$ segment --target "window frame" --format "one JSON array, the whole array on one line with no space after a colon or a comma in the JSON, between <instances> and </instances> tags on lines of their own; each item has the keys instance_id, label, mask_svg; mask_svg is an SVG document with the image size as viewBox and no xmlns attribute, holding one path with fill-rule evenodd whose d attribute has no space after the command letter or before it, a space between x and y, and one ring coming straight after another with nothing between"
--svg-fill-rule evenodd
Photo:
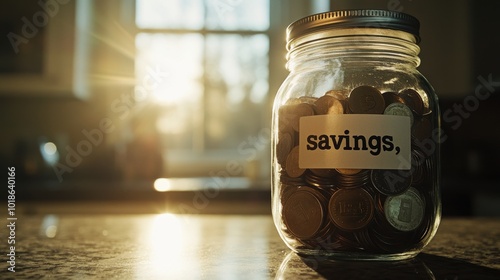
<instances>
[{"instance_id":1,"label":"window frame","mask_svg":"<svg viewBox=\"0 0 500 280\"><path fill-rule=\"evenodd\" d=\"M200 34L205 37L210 34L221 35L237 35L248 36L260 34L265 34L269 38L268 61L268 92L260 117L263 131L270 137L272 108L274 97L282 82L288 74L285 64L286 63L285 34L286 27L292 22L309 14L319 12L317 2L328 2L328 0L269 0L269 26L267 30L238 30L208 29L140 28L136 25L135 17L136 11L136 0L123 0L127 8L123 8L128 24L128 29L135 40L135 36L140 33L189 34ZM168 167L165 175L175 177L194 177L213 176L215 170L226 170L228 163L237 162L244 168L245 172L239 172L241 176L252 176L256 173L258 178L268 178L270 174L270 139L267 139L266 148L257 150L251 158L238 151L238 146L244 145L246 141L224 150L209 150L199 147L191 151L180 151L175 158L169 150L163 154ZM203 91L203 105L206 99L206 93ZM203 85L206 89L206 79L203 77ZM183 170L187 168L191 169L188 174ZM196 170L191 167L196 164ZM255 135L250 137L259 137Z\"/></svg>"}]
</instances>

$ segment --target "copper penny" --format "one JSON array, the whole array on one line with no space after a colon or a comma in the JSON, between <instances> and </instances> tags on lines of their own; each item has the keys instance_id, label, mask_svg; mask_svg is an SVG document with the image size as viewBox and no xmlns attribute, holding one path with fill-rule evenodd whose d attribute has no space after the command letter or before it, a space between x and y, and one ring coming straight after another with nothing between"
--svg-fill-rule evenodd
<instances>
[{"instance_id":1,"label":"copper penny","mask_svg":"<svg viewBox=\"0 0 500 280\"><path fill-rule=\"evenodd\" d=\"M335 98L329 95L325 95L321 97L315 102L316 109L316 113L320 115L327 114L343 114L344 112L344 108L342 102Z\"/></svg>"},{"instance_id":2,"label":"copper penny","mask_svg":"<svg viewBox=\"0 0 500 280\"><path fill-rule=\"evenodd\" d=\"M279 136L278 142L276 145L276 155L278 163L283 165L286 161L287 157L289 153L293 147L294 146L293 139L290 133L280 133Z\"/></svg>"},{"instance_id":3,"label":"copper penny","mask_svg":"<svg viewBox=\"0 0 500 280\"><path fill-rule=\"evenodd\" d=\"M359 86L351 91L348 101L349 107L351 112L355 114L383 114L385 107L385 102L380 91L373 87L369 86Z\"/></svg>"},{"instance_id":4,"label":"copper penny","mask_svg":"<svg viewBox=\"0 0 500 280\"><path fill-rule=\"evenodd\" d=\"M314 115L314 110L313 105L306 103L302 103L294 105L293 112L291 119L291 124L292 128L296 131L299 131L299 125L300 119L301 117Z\"/></svg>"},{"instance_id":5,"label":"copper penny","mask_svg":"<svg viewBox=\"0 0 500 280\"><path fill-rule=\"evenodd\" d=\"M333 169L308 169L315 175L324 178L333 178L338 173Z\"/></svg>"},{"instance_id":6,"label":"copper penny","mask_svg":"<svg viewBox=\"0 0 500 280\"><path fill-rule=\"evenodd\" d=\"M299 103L315 104L314 103L316 102L318 98L310 96L302 96L298 98Z\"/></svg>"},{"instance_id":7,"label":"copper penny","mask_svg":"<svg viewBox=\"0 0 500 280\"><path fill-rule=\"evenodd\" d=\"M424 116L416 120L413 127L413 134L417 139L422 141L423 140L428 138L431 137L432 131L432 124L430 120L430 118Z\"/></svg>"},{"instance_id":8,"label":"copper penny","mask_svg":"<svg viewBox=\"0 0 500 280\"><path fill-rule=\"evenodd\" d=\"M351 188L349 189L340 189L335 192L330 199L328 207L331 220L335 225L344 230L351 231L360 229L368 225L372 219L374 214L374 204L373 199L368 192L361 188Z\"/></svg>"},{"instance_id":9,"label":"copper penny","mask_svg":"<svg viewBox=\"0 0 500 280\"><path fill-rule=\"evenodd\" d=\"M294 130L293 129L291 124L295 116L295 115L293 111L294 106L292 105L284 105L279 108L278 113L278 119L279 117L278 123L278 127L280 132L291 132Z\"/></svg>"},{"instance_id":10,"label":"copper penny","mask_svg":"<svg viewBox=\"0 0 500 280\"><path fill-rule=\"evenodd\" d=\"M404 103L404 100L395 92L384 92L382 95L384 99L385 103L386 106L392 103Z\"/></svg>"},{"instance_id":11,"label":"copper penny","mask_svg":"<svg viewBox=\"0 0 500 280\"><path fill-rule=\"evenodd\" d=\"M411 110L417 114L418 116L422 116L425 112L425 107L422 98L418 92L412 89L406 89L401 92L401 97L404 99L405 103L409 106Z\"/></svg>"},{"instance_id":12,"label":"copper penny","mask_svg":"<svg viewBox=\"0 0 500 280\"><path fill-rule=\"evenodd\" d=\"M285 165L287 174L291 177L294 178L301 176L305 171L305 169L303 169L299 168L299 146L295 146L290 152L287 157Z\"/></svg>"},{"instance_id":13,"label":"copper penny","mask_svg":"<svg viewBox=\"0 0 500 280\"><path fill-rule=\"evenodd\" d=\"M292 193L285 202L283 208L283 219L289 231L295 236L302 239L307 239L313 237L321 228L324 218L324 212L322 204L317 195L311 190L305 189L300 189Z\"/></svg>"},{"instance_id":14,"label":"copper penny","mask_svg":"<svg viewBox=\"0 0 500 280\"><path fill-rule=\"evenodd\" d=\"M346 175L354 175L359 173L363 170L361 169L347 169L337 168L336 171L341 174Z\"/></svg>"},{"instance_id":15,"label":"copper penny","mask_svg":"<svg viewBox=\"0 0 500 280\"><path fill-rule=\"evenodd\" d=\"M335 98L340 101L345 100L348 92L343 90L330 90L325 93L325 95L331 96Z\"/></svg>"},{"instance_id":16,"label":"copper penny","mask_svg":"<svg viewBox=\"0 0 500 280\"><path fill-rule=\"evenodd\" d=\"M293 130L299 132L299 122L301 117L314 115L314 107L315 105L307 103L300 103L298 99L291 99L290 104L283 105L279 109L279 130L285 132Z\"/></svg>"}]
</instances>

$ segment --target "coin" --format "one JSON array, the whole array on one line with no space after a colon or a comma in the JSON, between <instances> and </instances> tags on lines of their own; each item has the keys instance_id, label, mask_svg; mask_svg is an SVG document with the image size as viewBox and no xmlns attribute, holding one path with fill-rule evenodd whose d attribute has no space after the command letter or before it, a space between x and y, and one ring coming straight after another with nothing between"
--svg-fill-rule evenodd
<instances>
[{"instance_id":1,"label":"coin","mask_svg":"<svg viewBox=\"0 0 500 280\"><path fill-rule=\"evenodd\" d=\"M304 102L302 101L304 100L300 100L304 97L303 95L301 99L301 97L295 98L291 98L286 101L284 106L291 105L296 105Z\"/></svg>"},{"instance_id":2,"label":"coin","mask_svg":"<svg viewBox=\"0 0 500 280\"><path fill-rule=\"evenodd\" d=\"M418 185L424 182L427 176L424 163L425 161L425 154L419 149L413 149L411 154L412 166L412 185Z\"/></svg>"},{"instance_id":3,"label":"coin","mask_svg":"<svg viewBox=\"0 0 500 280\"><path fill-rule=\"evenodd\" d=\"M319 189L331 189L336 188L336 184L335 186L334 181L332 178L318 176L313 173L309 171L305 173L304 177L304 181L311 186L317 187Z\"/></svg>"},{"instance_id":4,"label":"coin","mask_svg":"<svg viewBox=\"0 0 500 280\"><path fill-rule=\"evenodd\" d=\"M327 92L326 91L325 95L331 96L338 100L341 104L343 109L343 112L344 114L349 112L348 104L347 100L347 96L349 92L345 90L331 90Z\"/></svg>"},{"instance_id":5,"label":"coin","mask_svg":"<svg viewBox=\"0 0 500 280\"><path fill-rule=\"evenodd\" d=\"M283 209L283 219L289 230L292 234L298 238L305 239L312 238L321 228L324 218L324 213L323 206L318 195L313 190L303 189L298 190L291 194L284 204Z\"/></svg>"},{"instance_id":6,"label":"coin","mask_svg":"<svg viewBox=\"0 0 500 280\"><path fill-rule=\"evenodd\" d=\"M399 195L393 196L389 196L384 203L384 211L387 221L395 228L401 231L412 231L419 227L424 217L424 203L418 191L411 186L407 191Z\"/></svg>"},{"instance_id":7,"label":"coin","mask_svg":"<svg viewBox=\"0 0 500 280\"><path fill-rule=\"evenodd\" d=\"M384 99L386 105L394 103L404 103L404 100L395 92L388 91L390 92L386 92L382 93L382 95Z\"/></svg>"},{"instance_id":8,"label":"coin","mask_svg":"<svg viewBox=\"0 0 500 280\"><path fill-rule=\"evenodd\" d=\"M289 153L293 147L293 139L290 133L280 133L279 136L278 142L276 145L276 155L278 163L283 165L286 161L287 157Z\"/></svg>"},{"instance_id":9,"label":"coin","mask_svg":"<svg viewBox=\"0 0 500 280\"><path fill-rule=\"evenodd\" d=\"M307 103L298 103L301 99L292 99L294 100L289 102L292 104L287 104L280 107L278 111L279 111L279 130L285 132L289 131L289 127L295 131L299 131L299 122L301 117L314 115L314 105Z\"/></svg>"},{"instance_id":10,"label":"coin","mask_svg":"<svg viewBox=\"0 0 500 280\"><path fill-rule=\"evenodd\" d=\"M345 100L348 92L343 90L330 90L325 93L325 95L328 95L333 97L340 101Z\"/></svg>"},{"instance_id":11,"label":"coin","mask_svg":"<svg viewBox=\"0 0 500 280\"><path fill-rule=\"evenodd\" d=\"M299 146L295 146L290 152L287 157L285 165L287 174L291 177L294 178L301 176L305 171L305 169L301 169L299 166Z\"/></svg>"},{"instance_id":12,"label":"coin","mask_svg":"<svg viewBox=\"0 0 500 280\"><path fill-rule=\"evenodd\" d=\"M375 169L371 171L371 179L372 183L377 190L381 193L387 195L395 195L400 194L404 192L411 186L412 182L412 178L411 171L407 170L377 170Z\"/></svg>"},{"instance_id":13,"label":"coin","mask_svg":"<svg viewBox=\"0 0 500 280\"><path fill-rule=\"evenodd\" d=\"M363 228L370 222L373 217L374 211L374 203L372 198L363 188L351 188L349 189L340 189L333 194L329 201L328 208L329 210L330 218L336 226L344 230L351 231Z\"/></svg>"},{"instance_id":14,"label":"coin","mask_svg":"<svg viewBox=\"0 0 500 280\"><path fill-rule=\"evenodd\" d=\"M282 171L280 175L280 182L284 183L285 184L299 186L304 184L304 179L301 177L296 177L294 178L287 175L286 170L284 171Z\"/></svg>"},{"instance_id":15,"label":"coin","mask_svg":"<svg viewBox=\"0 0 500 280\"><path fill-rule=\"evenodd\" d=\"M389 115L406 116L410 118L410 125L413 125L414 121L414 117L412 112L410 108L404 104L400 103L392 103L388 105L384 111L384 115Z\"/></svg>"},{"instance_id":16,"label":"coin","mask_svg":"<svg viewBox=\"0 0 500 280\"><path fill-rule=\"evenodd\" d=\"M314 115L314 110L312 105L307 103L299 103L301 104L294 105L294 114L292 117L291 124L292 128L296 131L299 131L299 122L301 117Z\"/></svg>"},{"instance_id":17,"label":"coin","mask_svg":"<svg viewBox=\"0 0 500 280\"><path fill-rule=\"evenodd\" d=\"M299 103L304 103L311 104L311 105L315 103L316 102L318 98L310 96L302 96L298 98Z\"/></svg>"},{"instance_id":18,"label":"coin","mask_svg":"<svg viewBox=\"0 0 500 280\"><path fill-rule=\"evenodd\" d=\"M295 115L293 111L294 107L293 105L282 105L278 110L278 127L280 132L293 132L293 128L292 128L291 124Z\"/></svg>"},{"instance_id":19,"label":"coin","mask_svg":"<svg viewBox=\"0 0 500 280\"><path fill-rule=\"evenodd\" d=\"M416 120L412 129L413 133L413 134L417 139L422 141L423 140L428 138L431 137L432 131L432 126L431 122L429 118L424 116Z\"/></svg>"},{"instance_id":20,"label":"coin","mask_svg":"<svg viewBox=\"0 0 500 280\"><path fill-rule=\"evenodd\" d=\"M419 116L422 116L425 112L425 107L422 98L418 92L412 89L405 89L400 93L402 98L405 102L411 109L413 111Z\"/></svg>"},{"instance_id":21,"label":"coin","mask_svg":"<svg viewBox=\"0 0 500 280\"><path fill-rule=\"evenodd\" d=\"M344 112L344 108L342 102L332 96L328 95L325 95L316 100L315 104L316 108L316 112L318 115L329 114L343 114Z\"/></svg>"},{"instance_id":22,"label":"coin","mask_svg":"<svg viewBox=\"0 0 500 280\"><path fill-rule=\"evenodd\" d=\"M359 114L382 114L385 108L385 102L379 90L373 87L369 86L359 86L352 90L349 97L348 101L349 107L352 113Z\"/></svg>"},{"instance_id":23,"label":"coin","mask_svg":"<svg viewBox=\"0 0 500 280\"><path fill-rule=\"evenodd\" d=\"M333 169L309 169L313 174L319 177L328 178L332 178L336 176L337 172Z\"/></svg>"},{"instance_id":24,"label":"coin","mask_svg":"<svg viewBox=\"0 0 500 280\"><path fill-rule=\"evenodd\" d=\"M395 92L389 91L382 94L375 88L367 85L354 88L351 92L338 90L329 91L319 98L307 96L291 98L278 109L278 129L275 149L276 159L281 166L279 170L279 191L282 220L281 226L289 238L300 244L301 248L309 249L318 247L335 251L354 251L376 253L400 253L412 248L428 238L436 215L436 200L427 188L432 183L432 168L430 157L421 151L415 141L431 136L432 120L427 99L411 88ZM304 116L347 113L362 114L379 114L408 116L412 125L412 170L391 170L339 168L323 169L299 169L298 139L300 118Z\"/></svg>"},{"instance_id":25,"label":"coin","mask_svg":"<svg viewBox=\"0 0 500 280\"><path fill-rule=\"evenodd\" d=\"M335 177L335 183L338 187L345 188L360 187L365 186L368 182L369 184L370 177L369 170L359 170L361 171L351 174L339 173L339 175Z\"/></svg>"},{"instance_id":26,"label":"coin","mask_svg":"<svg viewBox=\"0 0 500 280\"><path fill-rule=\"evenodd\" d=\"M281 203L284 204L293 193L299 189L300 189L301 185L299 185L285 184L283 183L279 185L281 185L280 192Z\"/></svg>"},{"instance_id":27,"label":"coin","mask_svg":"<svg viewBox=\"0 0 500 280\"><path fill-rule=\"evenodd\" d=\"M339 168L335 169L339 173L345 175L353 175L358 173L362 171L362 169L344 169Z\"/></svg>"}]
</instances>

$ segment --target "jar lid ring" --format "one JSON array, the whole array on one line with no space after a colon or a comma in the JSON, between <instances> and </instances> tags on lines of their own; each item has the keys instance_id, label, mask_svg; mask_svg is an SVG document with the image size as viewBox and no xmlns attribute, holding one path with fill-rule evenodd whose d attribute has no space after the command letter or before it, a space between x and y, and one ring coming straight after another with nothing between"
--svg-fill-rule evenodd
<instances>
[{"instance_id":1,"label":"jar lid ring","mask_svg":"<svg viewBox=\"0 0 500 280\"><path fill-rule=\"evenodd\" d=\"M416 42L420 42L419 30L420 26L418 19L408 14L395 11L383 10L343 10L326 12L312 15L302 18L290 24L287 28L287 43L303 35L318 31L330 29L351 28L376 28L397 30L407 32L415 36Z\"/></svg>"}]
</instances>

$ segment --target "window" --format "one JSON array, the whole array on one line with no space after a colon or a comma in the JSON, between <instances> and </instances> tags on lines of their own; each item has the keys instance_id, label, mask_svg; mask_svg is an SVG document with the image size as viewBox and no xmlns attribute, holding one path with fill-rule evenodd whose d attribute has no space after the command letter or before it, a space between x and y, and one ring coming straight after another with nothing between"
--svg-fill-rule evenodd
<instances>
[{"instance_id":1,"label":"window","mask_svg":"<svg viewBox=\"0 0 500 280\"><path fill-rule=\"evenodd\" d=\"M135 77L138 82L152 72L161 72L161 79L147 94L148 100L159 108L159 113L155 116L154 125L165 160L165 177L210 176L210 171L222 169L231 159L240 162L244 170L239 176L269 176L270 109L274 94L287 72L284 67L285 57L285 28L291 21L311 13L316 9L324 9L329 3L323 0L299 0L284 3L267 0L168 0L135 0Z\"/></svg>"},{"instance_id":2,"label":"window","mask_svg":"<svg viewBox=\"0 0 500 280\"><path fill-rule=\"evenodd\" d=\"M240 1L234 0L136 0L136 23L138 30L136 37L136 78L139 82L152 69L159 69L163 74L164 79L151 91L151 100L161 107L156 123L157 130L161 136L163 148L172 152L185 151L203 153L214 151L234 150L237 145L250 135L256 135L264 124L264 111L268 105L269 0Z\"/></svg>"}]
</instances>

